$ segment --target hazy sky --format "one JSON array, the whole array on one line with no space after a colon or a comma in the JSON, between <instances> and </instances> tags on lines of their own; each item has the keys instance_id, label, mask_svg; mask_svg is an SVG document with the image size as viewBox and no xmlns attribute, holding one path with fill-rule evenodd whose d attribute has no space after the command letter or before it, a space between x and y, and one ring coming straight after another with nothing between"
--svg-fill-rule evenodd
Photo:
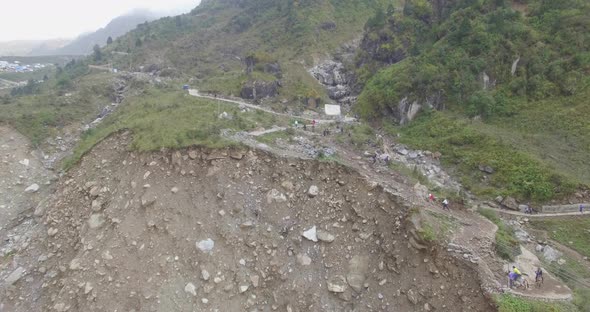
<instances>
[{"instance_id":1,"label":"hazy sky","mask_svg":"<svg viewBox=\"0 0 590 312\"><path fill-rule=\"evenodd\" d=\"M72 38L84 32L93 31L106 25L111 19L124 14L134 9L149 9L153 11L178 12L187 12L198 5L201 0L0 0L0 41L19 40L30 40L60 38Z\"/></svg>"}]
</instances>

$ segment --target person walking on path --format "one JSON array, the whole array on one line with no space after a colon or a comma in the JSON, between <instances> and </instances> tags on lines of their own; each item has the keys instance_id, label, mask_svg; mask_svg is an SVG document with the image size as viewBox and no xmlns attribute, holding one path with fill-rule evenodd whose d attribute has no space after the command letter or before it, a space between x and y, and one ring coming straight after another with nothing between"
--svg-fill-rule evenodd
<instances>
[{"instance_id":1,"label":"person walking on path","mask_svg":"<svg viewBox=\"0 0 590 312\"><path fill-rule=\"evenodd\" d=\"M436 199L435 197L431 192L428 197L428 198L430 202L434 202Z\"/></svg>"},{"instance_id":2,"label":"person walking on path","mask_svg":"<svg viewBox=\"0 0 590 312\"><path fill-rule=\"evenodd\" d=\"M449 207L449 203L447 199L445 198L442 203L443 207L443 210L450 210Z\"/></svg>"},{"instance_id":3,"label":"person walking on path","mask_svg":"<svg viewBox=\"0 0 590 312\"><path fill-rule=\"evenodd\" d=\"M582 204L580 204L579 207L579 211L582 215L583 213L584 205Z\"/></svg>"}]
</instances>

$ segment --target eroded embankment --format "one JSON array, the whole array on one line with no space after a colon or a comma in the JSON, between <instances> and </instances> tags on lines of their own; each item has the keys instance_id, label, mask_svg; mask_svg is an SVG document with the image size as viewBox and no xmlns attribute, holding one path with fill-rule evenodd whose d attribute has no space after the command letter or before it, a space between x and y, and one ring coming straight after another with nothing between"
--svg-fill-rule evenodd
<instances>
[{"instance_id":1,"label":"eroded embankment","mask_svg":"<svg viewBox=\"0 0 590 312\"><path fill-rule=\"evenodd\" d=\"M255 151L213 151L196 149L139 154L128 151L131 134L123 133L106 139L85 156L81 163L60 180L56 196L40 214L38 232L28 234L30 243L12 256L1 260L0 280L21 267L18 280L2 283L0 311L360 311L429 311L433 310L472 311L493 311L482 292L476 274L469 266L435 248L423 247L411 233L412 223L408 221L409 209L392 196L354 172L337 164L312 161L281 159Z\"/></svg>"}]
</instances>

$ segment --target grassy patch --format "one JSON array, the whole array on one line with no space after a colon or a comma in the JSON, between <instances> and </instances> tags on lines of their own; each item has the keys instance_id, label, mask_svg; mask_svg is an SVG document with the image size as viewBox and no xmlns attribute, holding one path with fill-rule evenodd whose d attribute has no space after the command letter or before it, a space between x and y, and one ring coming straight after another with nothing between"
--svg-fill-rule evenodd
<instances>
[{"instance_id":1,"label":"grassy patch","mask_svg":"<svg viewBox=\"0 0 590 312\"><path fill-rule=\"evenodd\" d=\"M547 231L550 238L563 244L575 250L584 256L590 257L590 218L565 218L563 219L532 220L531 225L535 228Z\"/></svg>"},{"instance_id":2,"label":"grassy patch","mask_svg":"<svg viewBox=\"0 0 590 312\"><path fill-rule=\"evenodd\" d=\"M448 214L431 211L427 211L426 213L431 216L435 218L436 222L436 235L439 239L444 238L448 238L452 234L454 230L458 228L459 224L458 220Z\"/></svg>"},{"instance_id":3,"label":"grassy patch","mask_svg":"<svg viewBox=\"0 0 590 312\"><path fill-rule=\"evenodd\" d=\"M109 117L96 129L92 130L85 135L71 157L64 164L66 169L77 162L90 148L112 133L125 129L131 130L134 134L131 148L141 151L157 150L164 147L169 148L179 148L196 145L217 148L235 144L223 138L220 133L221 129L244 130L251 130L257 127L268 127L279 122L288 122L280 120L275 116L260 111L240 112L238 106L217 101L192 97L185 93L166 88L152 88L145 90L141 95L126 99L117 112ZM230 118L218 118L220 112L227 112Z\"/></svg>"},{"instance_id":4,"label":"grassy patch","mask_svg":"<svg viewBox=\"0 0 590 312\"><path fill-rule=\"evenodd\" d=\"M579 310L572 303L566 302L547 302L527 299L507 294L496 296L496 304L497 302L499 312L576 312Z\"/></svg>"},{"instance_id":5,"label":"grassy patch","mask_svg":"<svg viewBox=\"0 0 590 312\"><path fill-rule=\"evenodd\" d=\"M70 92L67 96L55 88L56 80L52 79L40 85L37 94L9 97L7 102L0 103L0 122L5 122L13 126L21 133L29 138L33 145L39 145L47 138L56 134L57 130L73 123L80 122L84 120L89 121L104 107L111 103L110 97L112 93L111 77L103 74L85 76L77 80L75 84L70 87Z\"/></svg>"},{"instance_id":6,"label":"grassy patch","mask_svg":"<svg viewBox=\"0 0 590 312\"><path fill-rule=\"evenodd\" d=\"M278 131L266 134L256 137L257 141L267 144L273 144L275 143L277 139L287 140L291 139L291 135L285 131Z\"/></svg>"},{"instance_id":7,"label":"grassy patch","mask_svg":"<svg viewBox=\"0 0 590 312\"><path fill-rule=\"evenodd\" d=\"M432 242L436 241L437 237L435 230L432 225L426 222L422 222L421 227L421 228L418 232L419 235L422 240L428 242Z\"/></svg>"},{"instance_id":8,"label":"grassy patch","mask_svg":"<svg viewBox=\"0 0 590 312\"><path fill-rule=\"evenodd\" d=\"M445 165L456 169L457 173L461 176L463 185L478 195L491 197L498 194L515 196L522 199L542 201L571 194L575 189L576 184L569 179L544 164L528 153L520 152L501 140L488 135L484 133L467 121L453 117L448 113L435 112L424 115L409 126L401 129L400 142L423 149L441 152L443 156L442 160ZM494 173L484 180L483 175L477 168L482 164L488 165L495 169Z\"/></svg>"},{"instance_id":9,"label":"grassy patch","mask_svg":"<svg viewBox=\"0 0 590 312\"><path fill-rule=\"evenodd\" d=\"M489 209L481 208L477 210L480 214L488 219L498 226L498 229L495 236L496 242L496 253L504 259L512 261L517 256L520 254L520 245L514 233L513 229L506 225L500 218L495 211Z\"/></svg>"}]
</instances>

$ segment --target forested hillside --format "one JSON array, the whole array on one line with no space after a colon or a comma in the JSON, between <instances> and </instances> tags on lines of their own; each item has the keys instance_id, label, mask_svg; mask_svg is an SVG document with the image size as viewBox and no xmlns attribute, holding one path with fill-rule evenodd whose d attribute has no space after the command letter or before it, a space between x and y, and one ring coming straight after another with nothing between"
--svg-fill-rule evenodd
<instances>
[{"instance_id":1,"label":"forested hillside","mask_svg":"<svg viewBox=\"0 0 590 312\"><path fill-rule=\"evenodd\" d=\"M589 184L590 180L587 156L590 151L590 124L586 117L590 111L589 95L590 71L590 3L583 0L549 1L536 0L504 1L459 0L455 1L407 1L402 11L380 10L367 24L362 50L356 58L357 88L363 89L356 109L366 118L387 120L410 125L401 129L402 139L419 147L444 150L448 162L455 163L468 183L482 193L493 192L497 188L524 198L544 200L573 193L575 183ZM481 164L492 166L497 171L489 181L482 181L483 173L473 174Z\"/></svg>"}]
</instances>

